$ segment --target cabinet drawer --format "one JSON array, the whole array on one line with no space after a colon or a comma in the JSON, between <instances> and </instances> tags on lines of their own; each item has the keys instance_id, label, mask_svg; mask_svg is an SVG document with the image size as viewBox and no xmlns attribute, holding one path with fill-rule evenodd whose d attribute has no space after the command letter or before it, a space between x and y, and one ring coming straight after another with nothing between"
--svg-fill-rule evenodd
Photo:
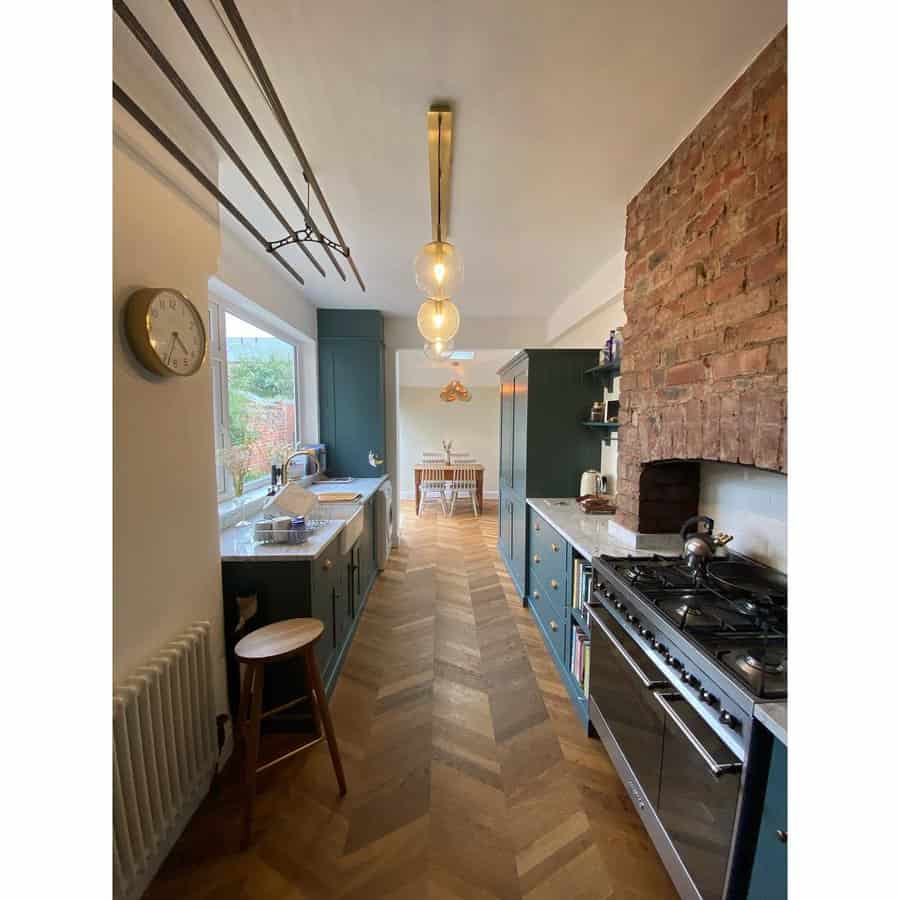
<instances>
[{"instance_id":1,"label":"cabinet drawer","mask_svg":"<svg viewBox=\"0 0 900 900\"><path fill-rule=\"evenodd\" d=\"M529 537L529 566L537 573L544 584L549 586L552 579L557 581L561 586L565 584L567 543L545 519L529 507L531 514Z\"/></svg>"},{"instance_id":2,"label":"cabinet drawer","mask_svg":"<svg viewBox=\"0 0 900 900\"><path fill-rule=\"evenodd\" d=\"M528 602L535 616L538 620L556 655L561 665L565 659L566 619L557 609L554 603L545 596L545 591L541 584L532 582L531 591L528 596Z\"/></svg>"},{"instance_id":3,"label":"cabinet drawer","mask_svg":"<svg viewBox=\"0 0 900 900\"><path fill-rule=\"evenodd\" d=\"M532 563L530 567L529 589L538 591L551 602L558 614L564 615L566 607L566 599L569 593L566 581L558 577L550 575L548 570Z\"/></svg>"}]
</instances>

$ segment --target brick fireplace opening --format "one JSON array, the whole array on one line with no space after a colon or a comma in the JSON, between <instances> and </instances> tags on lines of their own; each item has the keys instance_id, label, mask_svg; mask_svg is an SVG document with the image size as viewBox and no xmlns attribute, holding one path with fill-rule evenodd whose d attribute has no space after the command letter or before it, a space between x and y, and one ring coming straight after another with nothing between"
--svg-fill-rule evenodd
<instances>
[{"instance_id":1,"label":"brick fireplace opening","mask_svg":"<svg viewBox=\"0 0 900 900\"><path fill-rule=\"evenodd\" d=\"M700 486L700 461L667 460L644 465L639 480L638 529L641 534L663 534L679 532L684 521L698 513Z\"/></svg>"}]
</instances>

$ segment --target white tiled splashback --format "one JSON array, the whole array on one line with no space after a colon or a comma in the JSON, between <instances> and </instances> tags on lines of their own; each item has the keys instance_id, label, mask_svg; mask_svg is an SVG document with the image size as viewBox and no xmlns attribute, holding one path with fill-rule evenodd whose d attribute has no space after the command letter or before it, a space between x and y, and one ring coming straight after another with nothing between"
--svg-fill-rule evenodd
<instances>
[{"instance_id":1,"label":"white tiled splashback","mask_svg":"<svg viewBox=\"0 0 900 900\"><path fill-rule=\"evenodd\" d=\"M715 519L715 530L735 535L730 546L736 551L773 567L783 572L787 572L787 476L740 465L722 463L701 463L699 513Z\"/></svg>"}]
</instances>

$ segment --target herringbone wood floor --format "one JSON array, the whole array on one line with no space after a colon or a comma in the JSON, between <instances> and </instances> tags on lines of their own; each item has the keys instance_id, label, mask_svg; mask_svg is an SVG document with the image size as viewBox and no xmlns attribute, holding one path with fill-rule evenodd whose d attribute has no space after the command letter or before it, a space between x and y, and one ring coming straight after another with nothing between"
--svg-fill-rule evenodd
<instances>
[{"instance_id":1,"label":"herringbone wood floor","mask_svg":"<svg viewBox=\"0 0 900 900\"><path fill-rule=\"evenodd\" d=\"M401 542L374 588L331 701L350 792L340 800L324 744L259 777L253 840L249 852L239 853L239 793L228 781L205 802L170 855L145 897L193 900L299 900L303 898L474 900L610 898L675 898L675 892L602 747L584 734L529 611L523 608L497 552L496 502L489 502L482 518L461 510L450 520L431 510L418 520L410 503L401 503Z\"/></svg>"}]
</instances>

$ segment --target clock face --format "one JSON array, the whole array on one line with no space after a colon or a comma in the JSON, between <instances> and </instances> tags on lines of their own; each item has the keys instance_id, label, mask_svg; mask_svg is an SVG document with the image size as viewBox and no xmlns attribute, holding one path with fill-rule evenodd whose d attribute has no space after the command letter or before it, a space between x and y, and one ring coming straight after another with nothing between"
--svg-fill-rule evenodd
<instances>
[{"instance_id":1,"label":"clock face","mask_svg":"<svg viewBox=\"0 0 900 900\"><path fill-rule=\"evenodd\" d=\"M193 304L176 291L162 290L155 293L147 309L147 335L152 351L163 368L174 374L189 375L197 371L202 364L205 353L206 338L203 322Z\"/></svg>"}]
</instances>

